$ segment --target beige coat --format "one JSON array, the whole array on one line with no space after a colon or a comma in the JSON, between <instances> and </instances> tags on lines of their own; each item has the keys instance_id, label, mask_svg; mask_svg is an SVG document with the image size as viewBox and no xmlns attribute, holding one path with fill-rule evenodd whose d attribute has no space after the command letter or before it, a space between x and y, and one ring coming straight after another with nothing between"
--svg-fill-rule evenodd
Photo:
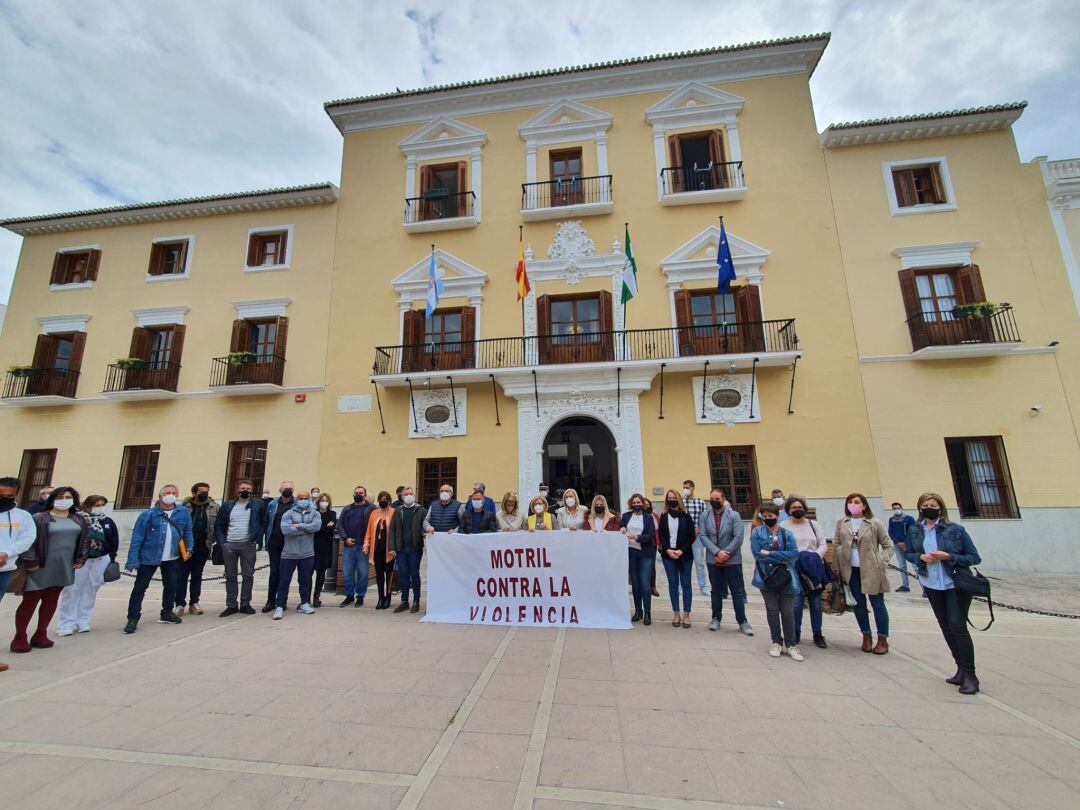
<instances>
[{"instance_id":1,"label":"beige coat","mask_svg":"<svg viewBox=\"0 0 1080 810\"><path fill-rule=\"evenodd\" d=\"M893 554L893 547L886 525L877 518L865 518L860 529L858 543L860 566L861 590L865 595L874 595L886 593L891 590L887 574L887 565ZM845 516L836 523L835 541L839 554L839 565L842 578L847 583L851 578L851 552L853 537L851 519Z\"/></svg>"},{"instance_id":2,"label":"beige coat","mask_svg":"<svg viewBox=\"0 0 1080 810\"><path fill-rule=\"evenodd\" d=\"M504 531L506 530L517 531L525 529L525 516L522 512L519 505L517 512L510 514L504 512L500 504L496 511L497 522L499 531Z\"/></svg>"}]
</instances>

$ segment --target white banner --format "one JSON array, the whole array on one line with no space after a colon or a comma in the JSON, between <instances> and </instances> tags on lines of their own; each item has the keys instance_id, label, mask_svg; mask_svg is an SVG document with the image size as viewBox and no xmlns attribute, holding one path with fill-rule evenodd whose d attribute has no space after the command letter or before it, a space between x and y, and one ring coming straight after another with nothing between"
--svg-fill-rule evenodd
<instances>
[{"instance_id":1,"label":"white banner","mask_svg":"<svg viewBox=\"0 0 1080 810\"><path fill-rule=\"evenodd\" d=\"M627 583L628 540L620 533L559 530L540 532L510 532L481 534L437 533L426 539L427 573L426 622L494 625L630 629Z\"/></svg>"}]
</instances>

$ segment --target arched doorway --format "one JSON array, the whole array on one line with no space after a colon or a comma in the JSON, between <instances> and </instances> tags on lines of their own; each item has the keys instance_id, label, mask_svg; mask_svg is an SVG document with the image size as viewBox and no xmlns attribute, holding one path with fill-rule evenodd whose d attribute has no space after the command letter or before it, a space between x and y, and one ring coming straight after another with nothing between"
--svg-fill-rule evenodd
<instances>
[{"instance_id":1,"label":"arched doorway","mask_svg":"<svg viewBox=\"0 0 1080 810\"><path fill-rule=\"evenodd\" d=\"M559 421L548 431L543 444L543 480L550 485L553 494L568 487L576 489L585 505L589 504L596 493L604 495L614 511L619 511L618 462L613 435L604 425L595 419L584 417L571 417Z\"/></svg>"}]
</instances>

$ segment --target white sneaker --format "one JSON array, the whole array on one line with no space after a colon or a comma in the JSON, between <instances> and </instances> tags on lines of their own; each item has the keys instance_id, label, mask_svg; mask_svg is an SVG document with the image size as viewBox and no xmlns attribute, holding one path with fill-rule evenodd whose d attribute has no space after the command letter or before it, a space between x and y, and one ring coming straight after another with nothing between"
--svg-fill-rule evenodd
<instances>
[{"instance_id":1,"label":"white sneaker","mask_svg":"<svg viewBox=\"0 0 1080 810\"><path fill-rule=\"evenodd\" d=\"M781 645L773 643L769 649L769 653L770 657L776 658L780 657L782 653L782 649Z\"/></svg>"},{"instance_id":2,"label":"white sneaker","mask_svg":"<svg viewBox=\"0 0 1080 810\"><path fill-rule=\"evenodd\" d=\"M185 608L181 606L177 606L179 607L174 608L173 613L177 616L182 617L185 613Z\"/></svg>"},{"instance_id":3,"label":"white sneaker","mask_svg":"<svg viewBox=\"0 0 1080 810\"><path fill-rule=\"evenodd\" d=\"M284 612L283 608L277 607L274 612L272 618L275 620L279 620L283 618Z\"/></svg>"},{"instance_id":4,"label":"white sneaker","mask_svg":"<svg viewBox=\"0 0 1080 810\"><path fill-rule=\"evenodd\" d=\"M58 636L69 636L73 635L75 631L74 627L66 627L58 629Z\"/></svg>"},{"instance_id":5,"label":"white sneaker","mask_svg":"<svg viewBox=\"0 0 1080 810\"><path fill-rule=\"evenodd\" d=\"M804 661L804 657L801 653L798 648L793 646L794 647L787 648L787 654L794 660L798 662Z\"/></svg>"},{"instance_id":6,"label":"white sneaker","mask_svg":"<svg viewBox=\"0 0 1080 810\"><path fill-rule=\"evenodd\" d=\"M83 633L90 632L92 628L90 624L81 625L76 628L79 633Z\"/></svg>"},{"instance_id":7,"label":"white sneaker","mask_svg":"<svg viewBox=\"0 0 1080 810\"><path fill-rule=\"evenodd\" d=\"M304 614L312 614L316 611L309 603L305 603L300 605L297 609L298 612Z\"/></svg>"}]
</instances>

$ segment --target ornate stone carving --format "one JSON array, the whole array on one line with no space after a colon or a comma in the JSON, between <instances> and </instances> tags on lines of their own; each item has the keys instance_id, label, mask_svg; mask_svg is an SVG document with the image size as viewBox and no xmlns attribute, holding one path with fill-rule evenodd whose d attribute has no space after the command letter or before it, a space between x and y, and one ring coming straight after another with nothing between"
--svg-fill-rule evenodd
<instances>
[{"instance_id":1,"label":"ornate stone carving","mask_svg":"<svg viewBox=\"0 0 1080 810\"><path fill-rule=\"evenodd\" d=\"M595 255L595 243L589 237L580 221L563 221L558 224L553 242L548 247L547 255L549 259L564 259L569 260L588 257Z\"/></svg>"},{"instance_id":2,"label":"ornate stone carving","mask_svg":"<svg viewBox=\"0 0 1080 810\"><path fill-rule=\"evenodd\" d=\"M751 412L751 374L708 374L704 402L704 418L702 414L702 387L703 377L694 377L692 390L694 395L693 407L697 424L719 424L762 421L758 399L759 388L755 387L753 394L753 408ZM733 402L737 398L738 402L730 407L721 407L725 402Z\"/></svg>"},{"instance_id":3,"label":"ornate stone carving","mask_svg":"<svg viewBox=\"0 0 1080 810\"><path fill-rule=\"evenodd\" d=\"M452 398L450 389L417 390L414 394L415 416L415 424L412 405L409 414L409 438L431 438L440 439L444 436L466 435L467 390L455 387ZM438 421L448 412L450 416L444 421ZM428 421L429 414L437 421ZM457 427L454 417L456 403Z\"/></svg>"}]
</instances>

